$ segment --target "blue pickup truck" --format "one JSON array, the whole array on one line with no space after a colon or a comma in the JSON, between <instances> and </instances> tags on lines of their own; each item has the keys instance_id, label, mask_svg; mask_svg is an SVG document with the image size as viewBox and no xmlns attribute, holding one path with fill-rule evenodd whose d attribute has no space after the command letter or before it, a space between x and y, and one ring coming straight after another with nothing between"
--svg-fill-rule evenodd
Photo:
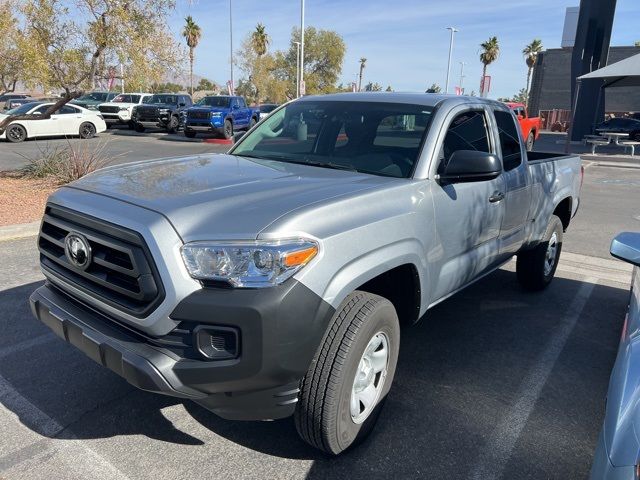
<instances>
[{"instance_id":1,"label":"blue pickup truck","mask_svg":"<svg viewBox=\"0 0 640 480\"><path fill-rule=\"evenodd\" d=\"M236 130L248 130L256 124L261 116L258 108L251 108L247 106L244 98L239 96L208 96L203 98L186 111L185 137L193 138L200 132L214 133L223 136L227 139L231 138Z\"/></svg>"}]
</instances>

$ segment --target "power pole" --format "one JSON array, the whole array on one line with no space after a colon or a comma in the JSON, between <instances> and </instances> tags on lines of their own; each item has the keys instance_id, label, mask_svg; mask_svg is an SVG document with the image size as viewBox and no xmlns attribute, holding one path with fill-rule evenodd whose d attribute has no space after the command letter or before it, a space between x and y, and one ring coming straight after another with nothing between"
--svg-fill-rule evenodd
<instances>
[{"instance_id":1,"label":"power pole","mask_svg":"<svg viewBox=\"0 0 640 480\"><path fill-rule=\"evenodd\" d=\"M232 11L232 0L229 0L229 17L230 39L230 72L231 94L233 94L235 89L234 82L233 56L233 34Z\"/></svg>"},{"instance_id":2,"label":"power pole","mask_svg":"<svg viewBox=\"0 0 640 480\"><path fill-rule=\"evenodd\" d=\"M445 93L449 93L449 85L450 71L452 58L452 54L454 38L454 34L459 31L454 27L448 27L445 29L450 30L450 36L449 55L448 62L446 79L445 88Z\"/></svg>"},{"instance_id":3,"label":"power pole","mask_svg":"<svg viewBox=\"0 0 640 480\"><path fill-rule=\"evenodd\" d=\"M305 0L301 0L301 30L300 53L300 63L299 86L299 91L300 95L305 95L306 91L304 80L304 53L305 31Z\"/></svg>"}]
</instances>

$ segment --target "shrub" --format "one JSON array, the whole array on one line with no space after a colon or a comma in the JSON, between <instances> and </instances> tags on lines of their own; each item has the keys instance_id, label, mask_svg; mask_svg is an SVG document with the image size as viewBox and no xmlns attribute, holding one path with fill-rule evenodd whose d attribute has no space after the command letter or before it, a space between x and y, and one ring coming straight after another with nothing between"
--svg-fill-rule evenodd
<instances>
[{"instance_id":1,"label":"shrub","mask_svg":"<svg viewBox=\"0 0 640 480\"><path fill-rule=\"evenodd\" d=\"M20 170L21 176L28 178L52 178L59 184L65 184L83 177L109 164L112 159L107 157L106 152L107 142L102 142L92 146L85 142L80 145L68 142L66 147L52 147L47 144L44 148L40 148L36 157L32 158L23 156L28 160L28 164Z\"/></svg>"}]
</instances>

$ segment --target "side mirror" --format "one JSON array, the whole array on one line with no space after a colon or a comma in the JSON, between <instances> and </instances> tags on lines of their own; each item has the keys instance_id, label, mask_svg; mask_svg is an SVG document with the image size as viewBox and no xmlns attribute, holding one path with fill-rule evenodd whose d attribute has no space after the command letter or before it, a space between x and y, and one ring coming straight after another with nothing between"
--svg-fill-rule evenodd
<instances>
[{"instance_id":1,"label":"side mirror","mask_svg":"<svg viewBox=\"0 0 640 480\"><path fill-rule=\"evenodd\" d=\"M640 267L640 233L624 232L616 236L611 243L610 252L612 256L619 259L634 265Z\"/></svg>"},{"instance_id":2,"label":"side mirror","mask_svg":"<svg viewBox=\"0 0 640 480\"><path fill-rule=\"evenodd\" d=\"M233 111L234 110L235 110L239 109L239 105L235 104L232 106Z\"/></svg>"},{"instance_id":3,"label":"side mirror","mask_svg":"<svg viewBox=\"0 0 640 480\"><path fill-rule=\"evenodd\" d=\"M184 103L179 103L179 107L184 107L187 105Z\"/></svg>"},{"instance_id":4,"label":"side mirror","mask_svg":"<svg viewBox=\"0 0 640 480\"><path fill-rule=\"evenodd\" d=\"M445 168L443 173L439 175L438 179L450 183L472 182L492 180L498 177L502 171L502 162L497 156L490 153L471 150L459 150L452 154Z\"/></svg>"},{"instance_id":5,"label":"side mirror","mask_svg":"<svg viewBox=\"0 0 640 480\"><path fill-rule=\"evenodd\" d=\"M236 143L241 140L246 133L246 131L239 131L233 135L233 142Z\"/></svg>"}]
</instances>

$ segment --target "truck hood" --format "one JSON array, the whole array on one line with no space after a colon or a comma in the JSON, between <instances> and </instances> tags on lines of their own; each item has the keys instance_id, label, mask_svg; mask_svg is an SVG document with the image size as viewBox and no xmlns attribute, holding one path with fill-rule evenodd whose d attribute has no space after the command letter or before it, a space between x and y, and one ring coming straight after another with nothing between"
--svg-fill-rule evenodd
<instances>
[{"instance_id":1,"label":"truck hood","mask_svg":"<svg viewBox=\"0 0 640 480\"><path fill-rule=\"evenodd\" d=\"M137 106L140 108L149 108L168 109L170 110L176 108L176 105L168 104L161 104L157 103L149 104L144 103Z\"/></svg>"},{"instance_id":2,"label":"truck hood","mask_svg":"<svg viewBox=\"0 0 640 480\"><path fill-rule=\"evenodd\" d=\"M125 107L129 108L140 104L136 103L124 102L106 102L104 103L100 103L100 106L106 106L121 107Z\"/></svg>"},{"instance_id":3,"label":"truck hood","mask_svg":"<svg viewBox=\"0 0 640 480\"><path fill-rule=\"evenodd\" d=\"M397 182L398 179L324 168L221 154L210 154L197 156L150 161L103 169L69 185L69 187L107 196L160 213L168 219L185 242L212 239L253 239L272 222L301 207Z\"/></svg>"},{"instance_id":4,"label":"truck hood","mask_svg":"<svg viewBox=\"0 0 640 480\"><path fill-rule=\"evenodd\" d=\"M225 113L229 112L230 109L226 107L192 107L188 110L190 111L194 111L215 112Z\"/></svg>"}]
</instances>

